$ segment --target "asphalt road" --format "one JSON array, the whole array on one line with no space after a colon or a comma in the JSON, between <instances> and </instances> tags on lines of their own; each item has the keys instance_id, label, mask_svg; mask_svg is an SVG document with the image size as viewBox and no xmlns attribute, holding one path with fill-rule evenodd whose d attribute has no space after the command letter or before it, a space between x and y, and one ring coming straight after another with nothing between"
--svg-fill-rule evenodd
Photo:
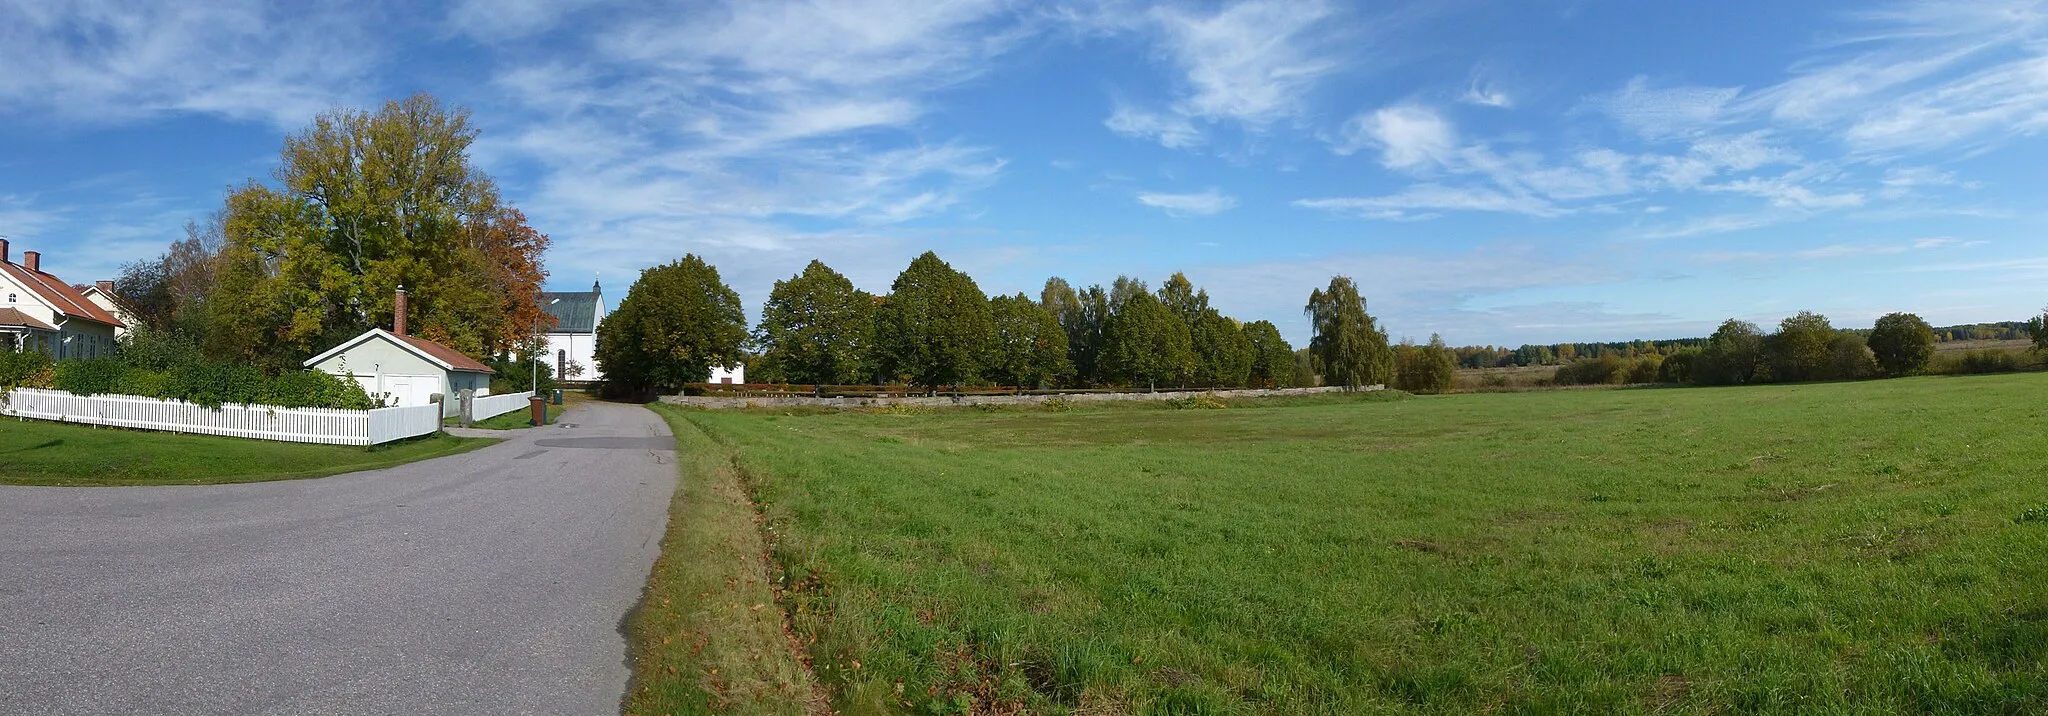
<instances>
[{"instance_id":1,"label":"asphalt road","mask_svg":"<svg viewBox=\"0 0 2048 716\"><path fill-rule=\"evenodd\" d=\"M565 413L560 423L474 452L386 470L309 480L205 487L117 488L0 487L0 714L617 714L629 675L620 623L637 602L662 537L675 478L674 442L660 418L640 407L592 403Z\"/></svg>"}]
</instances>

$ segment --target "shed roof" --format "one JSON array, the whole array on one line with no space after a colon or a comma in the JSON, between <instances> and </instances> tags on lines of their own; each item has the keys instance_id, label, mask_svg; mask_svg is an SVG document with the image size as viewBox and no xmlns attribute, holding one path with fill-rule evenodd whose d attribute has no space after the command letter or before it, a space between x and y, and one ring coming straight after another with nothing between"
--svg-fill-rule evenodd
<instances>
[{"instance_id":1,"label":"shed roof","mask_svg":"<svg viewBox=\"0 0 2048 716\"><path fill-rule=\"evenodd\" d=\"M379 328L364 333L306 361L303 365L310 367L374 338L382 338L411 352L446 370L460 372L495 374L495 370L457 350L436 342L415 336L395 334Z\"/></svg>"}]
</instances>

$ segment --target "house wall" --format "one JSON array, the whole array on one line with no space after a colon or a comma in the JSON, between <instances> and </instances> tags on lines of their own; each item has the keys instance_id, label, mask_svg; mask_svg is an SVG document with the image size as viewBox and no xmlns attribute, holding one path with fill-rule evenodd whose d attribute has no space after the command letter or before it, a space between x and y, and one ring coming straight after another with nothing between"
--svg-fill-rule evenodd
<instances>
[{"instance_id":1,"label":"house wall","mask_svg":"<svg viewBox=\"0 0 2048 716\"><path fill-rule=\"evenodd\" d=\"M71 319L58 324L60 340L57 359L87 359L113 356L116 344L116 333L114 327L95 322Z\"/></svg>"},{"instance_id":2,"label":"house wall","mask_svg":"<svg viewBox=\"0 0 2048 716\"><path fill-rule=\"evenodd\" d=\"M743 364L730 367L712 367L708 381L710 383L726 383L741 384L745 383L745 368Z\"/></svg>"},{"instance_id":3,"label":"house wall","mask_svg":"<svg viewBox=\"0 0 2048 716\"><path fill-rule=\"evenodd\" d=\"M55 359L78 359L110 356L114 350L116 333L112 326L84 320L68 319L46 305L25 287L20 285L5 273L0 273L0 308L15 309L32 318L59 329L55 335L29 337L27 349L40 350Z\"/></svg>"},{"instance_id":4,"label":"house wall","mask_svg":"<svg viewBox=\"0 0 2048 716\"><path fill-rule=\"evenodd\" d=\"M448 371L387 339L377 336L311 366L317 370L340 376L346 376L353 373L366 392L377 398L397 397L405 406L404 396L393 396L393 386L386 376L430 376L439 387L434 391L451 398L464 389L476 390L479 395L489 394L489 375Z\"/></svg>"},{"instance_id":5,"label":"house wall","mask_svg":"<svg viewBox=\"0 0 2048 716\"><path fill-rule=\"evenodd\" d=\"M40 301L35 294L16 282L6 272L0 272L0 308L10 308L18 310L34 319L53 326L59 324L60 316Z\"/></svg>"},{"instance_id":6,"label":"house wall","mask_svg":"<svg viewBox=\"0 0 2048 716\"><path fill-rule=\"evenodd\" d=\"M132 326L138 324L138 320L123 307L97 288L93 287L85 291L84 295L96 305L107 311L123 322ZM130 329L118 327L114 329L114 334L117 339L127 334Z\"/></svg>"},{"instance_id":7,"label":"house wall","mask_svg":"<svg viewBox=\"0 0 2048 716\"><path fill-rule=\"evenodd\" d=\"M550 371L556 370L558 351L565 352L568 359L583 366L584 372L579 376L568 377L568 380L581 381L596 381L604 379L595 361L596 337L592 334L551 333L546 335L546 352L543 358Z\"/></svg>"}]
</instances>

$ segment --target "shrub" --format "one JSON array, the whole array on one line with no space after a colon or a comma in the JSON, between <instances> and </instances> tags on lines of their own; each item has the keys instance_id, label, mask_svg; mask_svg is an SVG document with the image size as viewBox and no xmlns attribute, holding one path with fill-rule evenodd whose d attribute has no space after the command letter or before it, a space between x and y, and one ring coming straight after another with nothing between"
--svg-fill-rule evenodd
<instances>
[{"instance_id":1,"label":"shrub","mask_svg":"<svg viewBox=\"0 0 2048 716\"><path fill-rule=\"evenodd\" d=\"M1859 380L1874 377L1879 373L1880 363L1861 335L1844 331L1836 335L1829 347L1829 365L1827 373L1832 378L1844 380Z\"/></svg>"},{"instance_id":2,"label":"shrub","mask_svg":"<svg viewBox=\"0 0 2048 716\"><path fill-rule=\"evenodd\" d=\"M1656 354L1647 354L1639 356L1632 361L1628 370L1627 382L1635 384L1643 384L1659 382L1664 357Z\"/></svg>"},{"instance_id":3,"label":"shrub","mask_svg":"<svg viewBox=\"0 0 2048 716\"><path fill-rule=\"evenodd\" d=\"M1061 397L1049 397L1039 404L1043 409L1049 412L1067 412L1073 408L1073 402Z\"/></svg>"},{"instance_id":4,"label":"shrub","mask_svg":"<svg viewBox=\"0 0 2048 716\"><path fill-rule=\"evenodd\" d=\"M116 358L64 361L56 364L53 386L57 389L84 396L112 394L119 394L127 367Z\"/></svg>"},{"instance_id":5,"label":"shrub","mask_svg":"<svg viewBox=\"0 0 2048 716\"><path fill-rule=\"evenodd\" d=\"M2011 352L1995 349L1968 350L1956 355L1940 355L1930 367L1930 372L1946 374L1978 374L2016 371L2019 367L2018 358Z\"/></svg>"},{"instance_id":6,"label":"shrub","mask_svg":"<svg viewBox=\"0 0 2048 716\"><path fill-rule=\"evenodd\" d=\"M128 395L166 400L180 400L215 409L225 404L265 405L288 408L370 409L378 406L355 381L321 372L295 371L269 377L253 366L189 361L156 370L129 364L126 358L63 361L55 365L51 387L80 395Z\"/></svg>"},{"instance_id":7,"label":"shrub","mask_svg":"<svg viewBox=\"0 0 2048 716\"><path fill-rule=\"evenodd\" d=\"M1618 384L1627 381L1630 373L1630 363L1611 353L1607 353L1593 358L1583 358L1561 367L1556 372L1552 381L1558 385L1587 385Z\"/></svg>"},{"instance_id":8,"label":"shrub","mask_svg":"<svg viewBox=\"0 0 2048 716\"><path fill-rule=\"evenodd\" d=\"M1166 401L1169 406L1178 409L1224 409L1229 407L1225 401L1211 394L1205 393Z\"/></svg>"},{"instance_id":9,"label":"shrub","mask_svg":"<svg viewBox=\"0 0 2048 716\"><path fill-rule=\"evenodd\" d=\"M16 388L50 388L54 382L53 365L49 358L39 352L29 351L16 352L12 351L0 351L0 391Z\"/></svg>"},{"instance_id":10,"label":"shrub","mask_svg":"<svg viewBox=\"0 0 2048 716\"><path fill-rule=\"evenodd\" d=\"M1685 347L1677 350L1666 356L1659 367L1658 382L1677 384L1691 383L1694 379L1694 370L1703 353L1702 349L1695 347Z\"/></svg>"}]
</instances>

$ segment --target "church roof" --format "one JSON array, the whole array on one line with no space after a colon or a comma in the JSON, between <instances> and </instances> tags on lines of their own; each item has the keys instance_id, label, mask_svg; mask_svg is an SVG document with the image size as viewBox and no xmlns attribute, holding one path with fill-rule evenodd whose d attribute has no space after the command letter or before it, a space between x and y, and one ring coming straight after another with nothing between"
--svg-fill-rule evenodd
<instances>
[{"instance_id":1,"label":"church roof","mask_svg":"<svg viewBox=\"0 0 2048 716\"><path fill-rule=\"evenodd\" d=\"M557 324L549 333L567 333L586 334L595 333L603 303L601 285L594 284L591 292L545 292L541 294L541 300L547 312L556 318Z\"/></svg>"}]
</instances>

